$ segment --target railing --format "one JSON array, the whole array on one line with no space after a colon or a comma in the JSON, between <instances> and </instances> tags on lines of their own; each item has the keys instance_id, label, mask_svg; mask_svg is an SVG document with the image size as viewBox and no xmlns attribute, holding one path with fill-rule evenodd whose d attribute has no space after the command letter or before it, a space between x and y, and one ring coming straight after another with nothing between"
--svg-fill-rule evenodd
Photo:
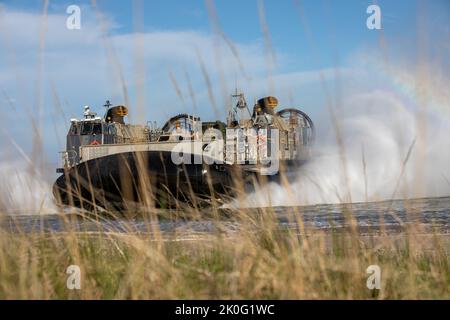
<instances>
[{"instance_id":1,"label":"railing","mask_svg":"<svg viewBox=\"0 0 450 320\"><path fill-rule=\"evenodd\" d=\"M56 169L57 174L58 173L62 173L66 170L67 170L73 166L76 165L77 152L74 150L71 150L67 151L63 151L59 152L61 155L61 161L62 167Z\"/></svg>"}]
</instances>

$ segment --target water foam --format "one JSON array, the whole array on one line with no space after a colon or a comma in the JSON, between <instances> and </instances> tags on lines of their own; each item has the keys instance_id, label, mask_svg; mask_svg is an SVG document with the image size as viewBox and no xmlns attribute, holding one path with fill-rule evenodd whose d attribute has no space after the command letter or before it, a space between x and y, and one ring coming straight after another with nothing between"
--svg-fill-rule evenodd
<instances>
[{"instance_id":1,"label":"water foam","mask_svg":"<svg viewBox=\"0 0 450 320\"><path fill-rule=\"evenodd\" d=\"M449 144L450 130L449 119L437 117L428 111L419 116L417 109L408 105L393 92L377 90L371 92L354 95L344 101L344 106L337 111L337 123L342 141L341 146L336 140L336 127L318 123L317 127L323 131L323 139L317 142L314 158L298 171L295 181L287 185L272 183L255 192L248 194L238 206L283 206L328 203L376 201L389 199L446 196L450 195L450 155Z\"/></svg>"},{"instance_id":2,"label":"water foam","mask_svg":"<svg viewBox=\"0 0 450 320\"><path fill-rule=\"evenodd\" d=\"M35 172L33 168L28 168L25 162L19 161L14 162L0 162L0 174L2 178L0 181L0 212L8 214L19 214L23 215L36 214L43 214L56 213L57 209L54 203L52 194L51 185L42 174Z\"/></svg>"}]
</instances>

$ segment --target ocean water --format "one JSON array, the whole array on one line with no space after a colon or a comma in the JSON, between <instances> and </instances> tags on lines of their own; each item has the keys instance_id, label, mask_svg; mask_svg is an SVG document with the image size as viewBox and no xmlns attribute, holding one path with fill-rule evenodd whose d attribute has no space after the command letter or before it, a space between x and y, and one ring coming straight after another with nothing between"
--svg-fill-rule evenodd
<instances>
[{"instance_id":1,"label":"ocean water","mask_svg":"<svg viewBox=\"0 0 450 320\"><path fill-rule=\"evenodd\" d=\"M246 213L257 221L262 215L274 214L278 228L293 230L297 232L313 232L317 230L328 231L339 231L349 227L350 216L355 221L359 232L363 234L378 234L382 232L394 234L403 232L408 225L420 226L420 233L450 234L450 197L440 197L409 200L399 200L365 203L341 204L325 204L306 206L284 206L269 208L255 208L247 209ZM201 218L192 219L185 217L172 220L161 218L156 222L150 222L147 218L137 215L133 217L112 217L75 214L21 215L12 215L4 216L0 224L2 229L7 232L16 233L20 232L29 233L41 232L50 234L70 231L81 232L114 232L136 234L152 234L157 230L160 235L171 239L186 240L213 233L219 229L231 236L242 226L232 215L237 212L232 209L223 209L219 219ZM254 223L255 232L259 228L257 223ZM300 227L299 221L301 221L303 228ZM182 216L181 211L178 216Z\"/></svg>"}]
</instances>

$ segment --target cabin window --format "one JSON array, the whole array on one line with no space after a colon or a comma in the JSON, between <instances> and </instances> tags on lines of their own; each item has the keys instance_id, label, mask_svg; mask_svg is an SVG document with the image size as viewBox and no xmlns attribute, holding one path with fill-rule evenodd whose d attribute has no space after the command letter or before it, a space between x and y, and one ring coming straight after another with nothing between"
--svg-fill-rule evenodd
<instances>
[{"instance_id":1,"label":"cabin window","mask_svg":"<svg viewBox=\"0 0 450 320\"><path fill-rule=\"evenodd\" d=\"M102 134L102 124L100 123L95 123L93 126L93 134L97 135L98 134Z\"/></svg>"},{"instance_id":2,"label":"cabin window","mask_svg":"<svg viewBox=\"0 0 450 320\"><path fill-rule=\"evenodd\" d=\"M81 135L94 135L101 134L102 132L102 124L100 123L83 123L81 130Z\"/></svg>"},{"instance_id":3,"label":"cabin window","mask_svg":"<svg viewBox=\"0 0 450 320\"><path fill-rule=\"evenodd\" d=\"M79 133L79 126L76 124L72 124L69 130L69 134L72 135L78 135Z\"/></svg>"},{"instance_id":4,"label":"cabin window","mask_svg":"<svg viewBox=\"0 0 450 320\"><path fill-rule=\"evenodd\" d=\"M92 133L92 123L84 123L82 126L81 131L81 135L91 135Z\"/></svg>"}]
</instances>

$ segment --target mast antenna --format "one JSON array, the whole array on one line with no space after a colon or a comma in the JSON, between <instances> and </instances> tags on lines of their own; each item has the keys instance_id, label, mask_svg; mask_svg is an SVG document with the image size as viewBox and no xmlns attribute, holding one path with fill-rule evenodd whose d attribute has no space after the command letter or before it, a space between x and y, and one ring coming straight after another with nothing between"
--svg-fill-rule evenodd
<instances>
[{"instance_id":1,"label":"mast antenna","mask_svg":"<svg viewBox=\"0 0 450 320\"><path fill-rule=\"evenodd\" d=\"M112 105L109 100L106 100L106 102L103 106L107 109L109 109L110 105L111 107Z\"/></svg>"}]
</instances>

